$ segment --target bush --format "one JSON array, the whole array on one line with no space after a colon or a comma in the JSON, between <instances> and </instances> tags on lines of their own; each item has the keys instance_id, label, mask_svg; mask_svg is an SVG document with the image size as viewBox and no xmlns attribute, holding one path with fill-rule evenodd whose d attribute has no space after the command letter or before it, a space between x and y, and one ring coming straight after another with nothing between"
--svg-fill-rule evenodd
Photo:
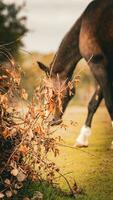
<instances>
[{"instance_id":1,"label":"bush","mask_svg":"<svg viewBox=\"0 0 113 200\"><path fill-rule=\"evenodd\" d=\"M56 144L59 138L54 137L49 124L46 110L47 108L44 102L48 95L47 94L47 89L44 84L45 82L38 87L31 102L26 101L28 96L24 88L20 88L20 82L21 78L20 69L16 66L15 62L11 60L13 64L1 66L0 87L0 198L5 196L9 198L16 194L23 185L24 181L28 178L32 180L47 180L48 182L52 182L54 178L56 172L60 171L53 162L49 161L48 156L48 152L53 152L56 157L59 152ZM24 107L17 107L17 99L20 104L24 104ZM22 112L24 108L24 113Z\"/></svg>"}]
</instances>

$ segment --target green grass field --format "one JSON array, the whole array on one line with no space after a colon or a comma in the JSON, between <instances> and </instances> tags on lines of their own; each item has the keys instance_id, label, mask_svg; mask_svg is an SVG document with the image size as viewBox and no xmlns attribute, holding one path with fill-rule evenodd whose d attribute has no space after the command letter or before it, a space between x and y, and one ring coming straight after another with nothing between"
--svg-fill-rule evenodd
<instances>
[{"instance_id":1,"label":"green grass field","mask_svg":"<svg viewBox=\"0 0 113 200\"><path fill-rule=\"evenodd\" d=\"M111 127L111 124L109 116L105 108L100 107L95 116L93 122L92 131L92 135L90 138L90 143L88 148L83 149L84 151L66 147L59 147L60 151L60 155L56 159L52 158L60 169L62 174L67 174L66 176L72 186L75 180L79 187L83 189L83 194L78 194L76 200L113 200L113 150L110 149L110 145L113 138L113 131ZM81 126L82 126L86 116L87 110L83 107L69 106L64 116L64 121L68 126L67 130L59 129L55 134L62 136L65 145L73 146L76 137L79 132ZM45 184L34 183L25 189L22 193L26 196L32 195L35 190L41 191L44 195L44 200L72 200L73 198L68 196L68 197L65 196L60 192L52 188ZM63 191L70 191L65 181L61 178L57 180L57 181ZM70 125L71 120L78 123L76 126ZM91 153L92 155L88 154Z\"/></svg>"}]
</instances>

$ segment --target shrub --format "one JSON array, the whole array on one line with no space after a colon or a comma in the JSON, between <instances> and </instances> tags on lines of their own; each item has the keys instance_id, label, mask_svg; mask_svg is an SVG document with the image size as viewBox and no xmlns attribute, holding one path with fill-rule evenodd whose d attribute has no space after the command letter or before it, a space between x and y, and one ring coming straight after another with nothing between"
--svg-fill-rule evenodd
<instances>
[{"instance_id":1,"label":"shrub","mask_svg":"<svg viewBox=\"0 0 113 200\"><path fill-rule=\"evenodd\" d=\"M40 180L44 179L48 181L48 182L52 182L55 176L55 172L59 170L53 162L49 161L48 156L48 152L53 152L54 156L58 155L59 151L56 144L59 138L53 136L53 132L50 127L48 120L47 113L47 104L45 107L45 94L47 98L47 90L44 84L45 82L38 87L35 92L32 102L28 102L27 99L28 96L24 88L20 88L20 83L21 77L20 70L13 60L10 60L11 65L3 65L0 67L1 71L0 80L0 198L3 196L11 197L18 192L18 190L22 187L25 180L29 178L32 180ZM17 107L17 103L21 103L21 106ZM25 106L22 109L22 104Z\"/></svg>"}]
</instances>

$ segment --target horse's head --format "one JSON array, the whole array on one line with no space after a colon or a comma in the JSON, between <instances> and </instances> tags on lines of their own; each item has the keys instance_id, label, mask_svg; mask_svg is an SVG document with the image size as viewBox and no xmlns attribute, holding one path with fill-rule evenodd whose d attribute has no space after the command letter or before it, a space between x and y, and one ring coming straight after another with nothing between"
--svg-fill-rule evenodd
<instances>
[{"instance_id":1,"label":"horse's head","mask_svg":"<svg viewBox=\"0 0 113 200\"><path fill-rule=\"evenodd\" d=\"M54 102L54 115L53 119L50 123L53 127L53 125L57 125L61 123L62 121L62 116L69 102L75 93L75 89L72 82L69 80L70 79L63 74L65 73L53 73L51 69L40 62L38 62L38 64L41 70L43 70L46 74L47 75L46 84L48 91L48 93L50 93L52 101Z\"/></svg>"}]
</instances>

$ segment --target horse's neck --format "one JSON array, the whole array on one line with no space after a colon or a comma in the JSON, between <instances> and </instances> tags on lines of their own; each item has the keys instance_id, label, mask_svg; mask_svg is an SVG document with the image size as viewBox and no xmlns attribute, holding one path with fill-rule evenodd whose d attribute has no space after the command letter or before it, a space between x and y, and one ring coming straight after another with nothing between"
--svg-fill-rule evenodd
<instances>
[{"instance_id":1,"label":"horse's neck","mask_svg":"<svg viewBox=\"0 0 113 200\"><path fill-rule=\"evenodd\" d=\"M51 70L53 75L58 74L63 74L68 77L71 77L75 68L75 67L77 63L81 58L81 56L79 50L79 36L81 24L81 16L77 21L71 29L66 35L62 41L60 46L55 57L54 61L51 66Z\"/></svg>"}]
</instances>

